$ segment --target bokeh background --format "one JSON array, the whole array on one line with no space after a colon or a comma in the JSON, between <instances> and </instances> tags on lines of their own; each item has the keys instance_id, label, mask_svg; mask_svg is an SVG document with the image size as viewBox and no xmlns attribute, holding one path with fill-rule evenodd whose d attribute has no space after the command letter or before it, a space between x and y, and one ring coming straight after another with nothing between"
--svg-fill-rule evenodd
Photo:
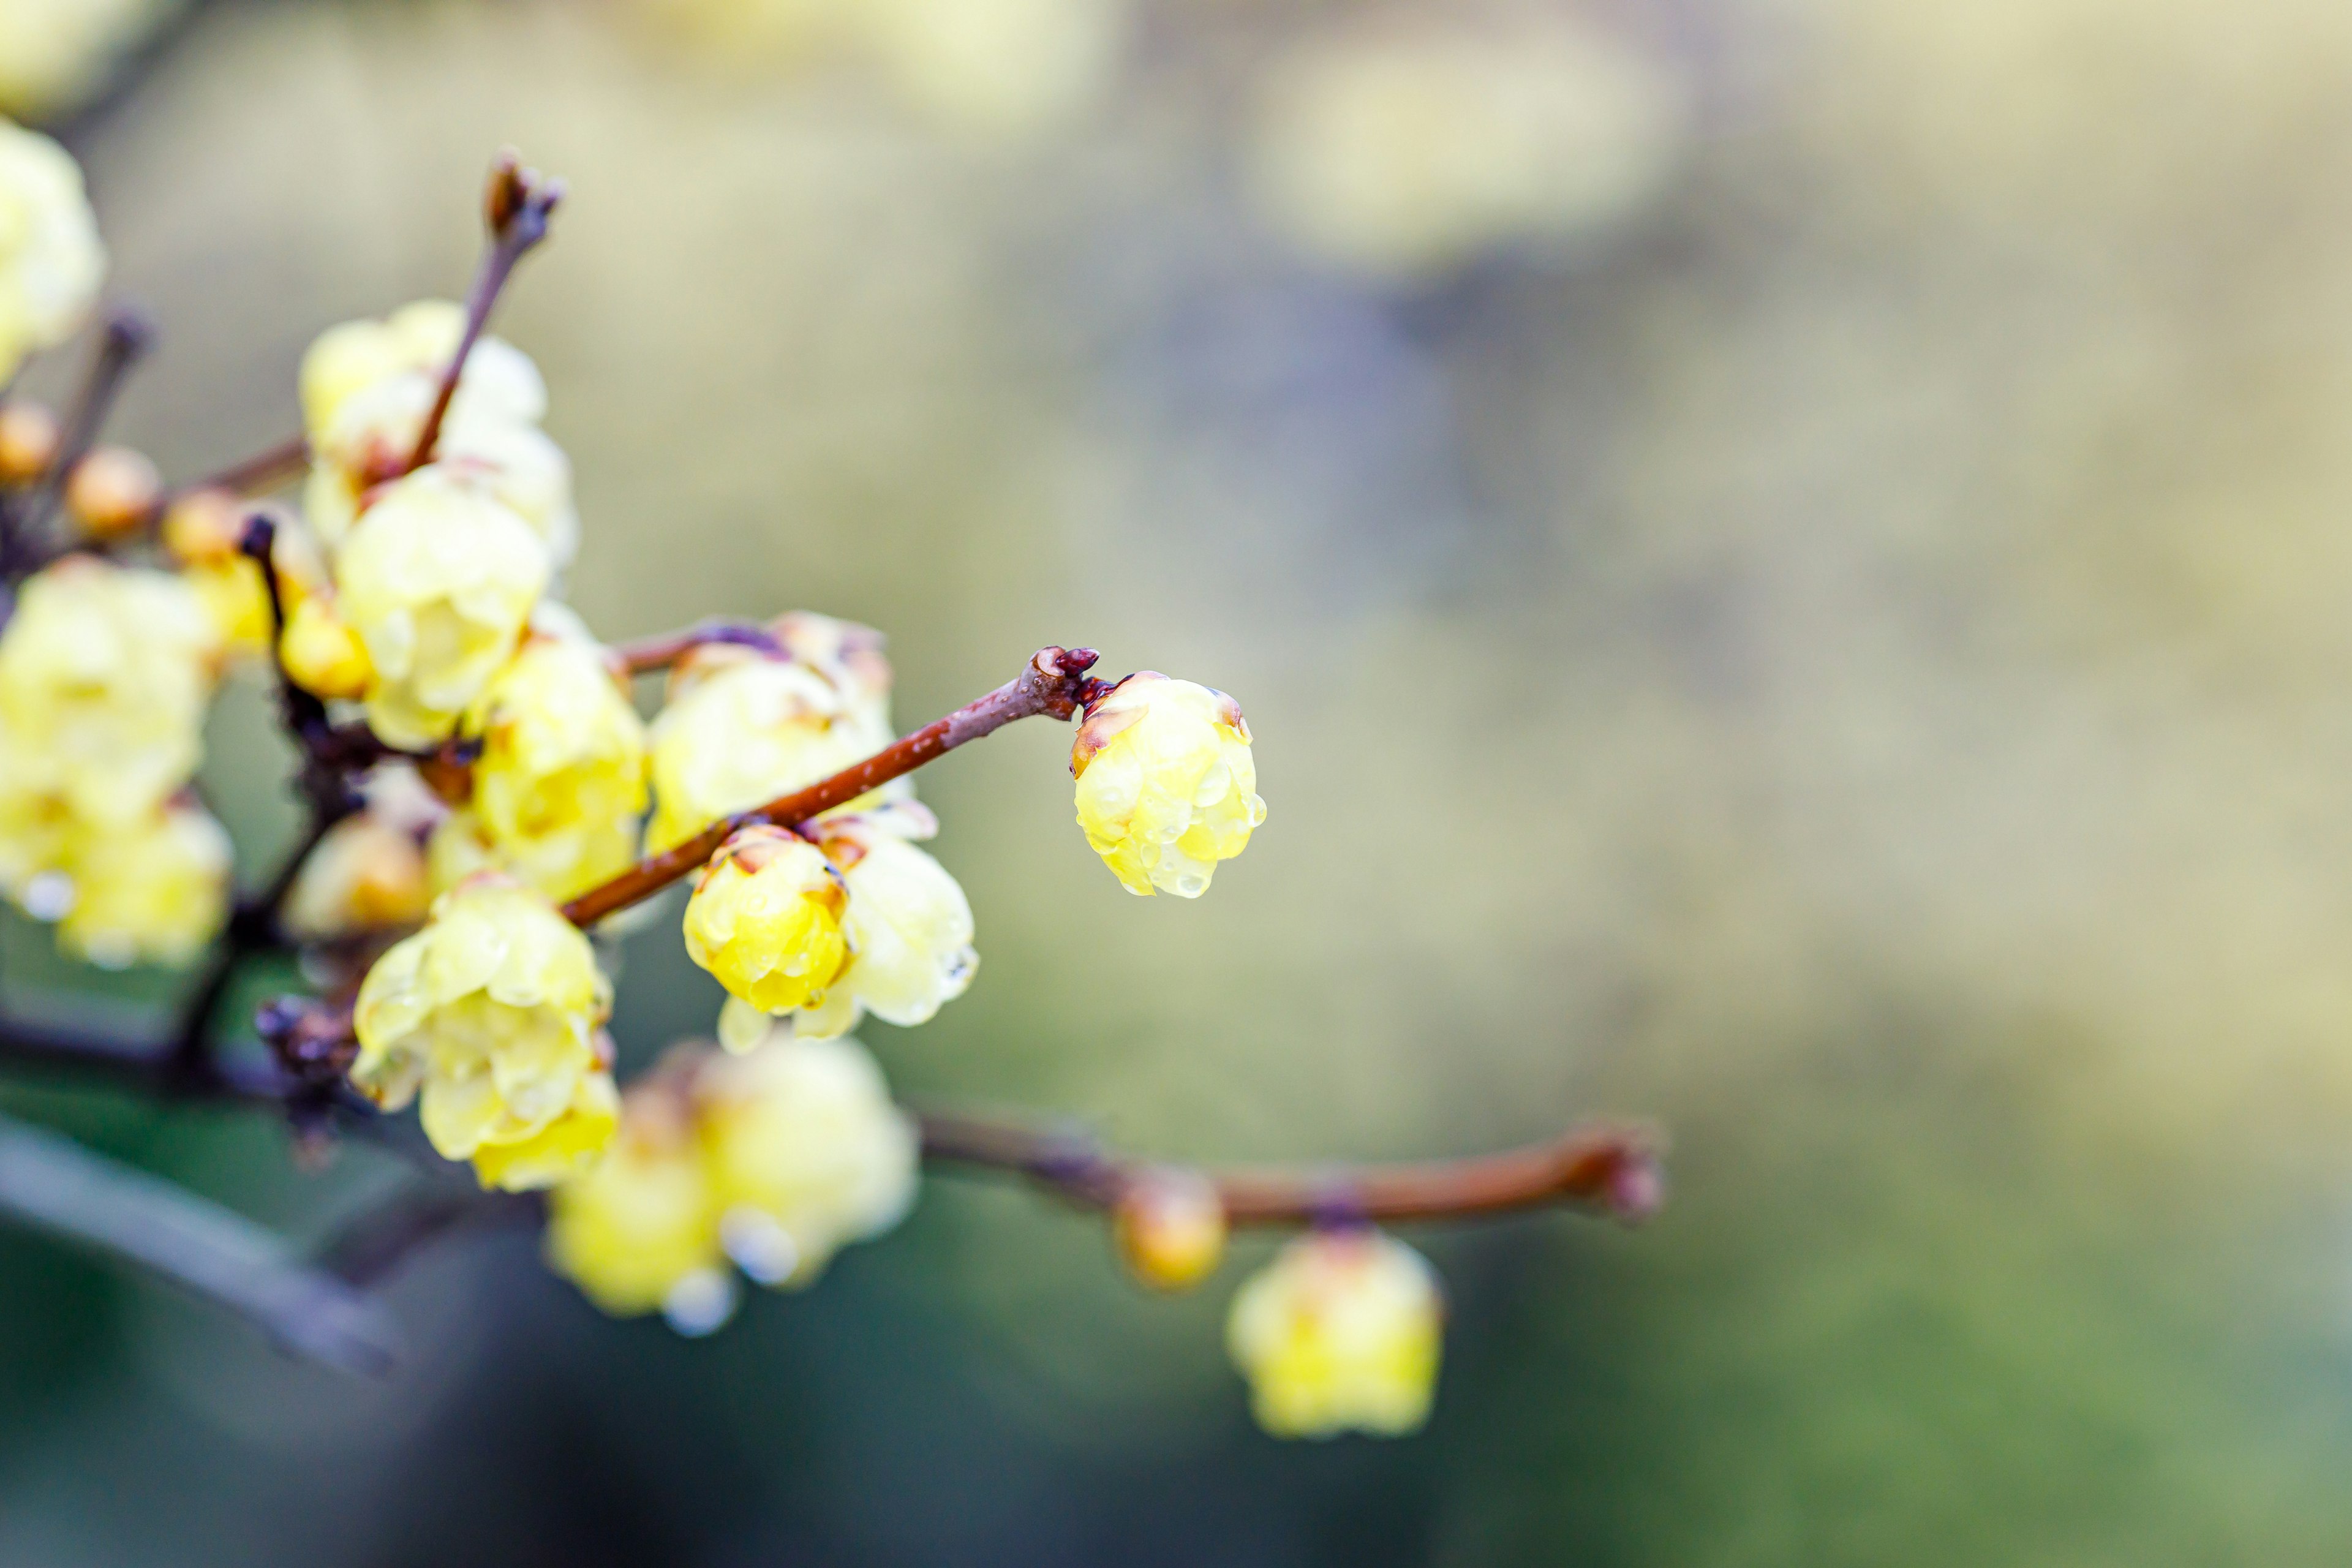
<instances>
[{"instance_id":1,"label":"bokeh background","mask_svg":"<svg viewBox=\"0 0 2352 1568\"><path fill-rule=\"evenodd\" d=\"M804 605L887 628L910 724L992 685L1047 640L1234 690L1255 728L1270 824L1200 903L1129 899L1072 828L1061 734L1022 726L925 775L982 928L979 983L920 1031L865 1030L904 1096L1071 1111L1125 1145L1191 1158L1397 1156L1496 1147L1606 1110L1672 1129L1673 1202L1638 1233L1552 1214L1411 1235L1442 1267L1454 1307L1437 1413L1416 1440L1282 1446L1255 1433L1219 1342L1231 1280L1171 1302L1125 1286L1097 1225L1010 1187L933 1180L905 1228L701 1342L597 1317L512 1234L453 1242L393 1287L417 1363L381 1387L288 1363L234 1322L32 1238L0 1233L0 1561L22 1564L1575 1563L2342 1563L2352 1545L2352 12L2335 0L869 0L846 22L836 0L222 0L167 13L118 0L0 0L0 89L85 159L124 292L165 324L117 427L185 477L290 429L296 359L325 324L464 286L487 154L511 142L575 192L499 323L545 368L586 526L571 599L606 637ZM308 1237L403 1179L364 1149L306 1174L266 1120L25 1087L0 1100ZM292 827L265 702L248 685L219 709L205 783L257 868ZM632 942L617 1030L630 1063L708 1026L718 997L664 921ZM0 941L12 1000L90 988L19 921ZM170 977L131 976L74 1005L152 1009Z\"/></svg>"}]
</instances>

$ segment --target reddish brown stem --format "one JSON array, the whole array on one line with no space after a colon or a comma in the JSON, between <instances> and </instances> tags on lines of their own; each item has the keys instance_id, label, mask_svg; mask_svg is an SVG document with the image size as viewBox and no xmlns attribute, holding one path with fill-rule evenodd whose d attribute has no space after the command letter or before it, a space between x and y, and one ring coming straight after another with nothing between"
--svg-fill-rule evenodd
<instances>
[{"instance_id":1,"label":"reddish brown stem","mask_svg":"<svg viewBox=\"0 0 2352 1568\"><path fill-rule=\"evenodd\" d=\"M785 651L773 633L757 624L712 618L681 629L622 643L612 650L630 676L656 672L668 668L694 648L715 644L730 644L751 647L780 656Z\"/></svg>"},{"instance_id":2,"label":"reddish brown stem","mask_svg":"<svg viewBox=\"0 0 2352 1568\"><path fill-rule=\"evenodd\" d=\"M565 904L562 912L576 925L585 926L645 900L705 864L734 831L760 822L790 828L849 801L1019 719L1041 715L1067 720L1078 706L1087 673L1099 656L1093 649L1049 647L1039 651L1019 677L972 703L922 728L856 765L808 787L714 823L695 837L639 864Z\"/></svg>"},{"instance_id":3,"label":"reddish brown stem","mask_svg":"<svg viewBox=\"0 0 2352 1568\"><path fill-rule=\"evenodd\" d=\"M493 164L485 191L485 220L489 237L467 298L466 320L460 341L442 375L415 447L399 473L408 473L432 461L446 417L467 360L516 265L547 233L550 217L566 192L562 182L523 167L512 149L502 152Z\"/></svg>"},{"instance_id":4,"label":"reddish brown stem","mask_svg":"<svg viewBox=\"0 0 2352 1568\"><path fill-rule=\"evenodd\" d=\"M265 494L302 473L310 457L307 437L299 433L199 479L175 487L172 492L173 499L206 490L218 490L240 497Z\"/></svg>"},{"instance_id":5,"label":"reddish brown stem","mask_svg":"<svg viewBox=\"0 0 2352 1568\"><path fill-rule=\"evenodd\" d=\"M1545 1142L1488 1155L1413 1163L1286 1169L1247 1169L1205 1173L1220 1195L1229 1223L1237 1226L1285 1226L1339 1222L1380 1223L1469 1217L1558 1204L1585 1206L1630 1221L1648 1216L1664 1197L1660 1146L1657 1135L1637 1128L1605 1125L1573 1130ZM1002 1121L959 1114L925 1113L919 1118L926 1159L1015 1173L1085 1206L1109 1210L1133 1184L1166 1166L1103 1152L1086 1139Z\"/></svg>"}]
</instances>

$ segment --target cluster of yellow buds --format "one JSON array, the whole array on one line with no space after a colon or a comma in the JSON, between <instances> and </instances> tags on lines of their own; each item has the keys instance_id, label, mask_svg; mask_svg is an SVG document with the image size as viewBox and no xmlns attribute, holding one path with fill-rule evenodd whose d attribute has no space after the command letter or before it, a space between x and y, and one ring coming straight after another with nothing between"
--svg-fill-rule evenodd
<instances>
[{"instance_id":1,"label":"cluster of yellow buds","mask_svg":"<svg viewBox=\"0 0 2352 1568\"><path fill-rule=\"evenodd\" d=\"M915 1195L918 1146L913 1126L892 1102L877 1063L855 1039L795 1039L779 1030L743 1056L719 1057L686 1048L625 1096L620 1135L604 1161L553 1190L547 1245L550 1262L608 1313L633 1315L661 1310L682 1332L706 1332L723 1321L735 1300L729 1264L757 1283L789 1289L811 1284L842 1245L877 1236L898 1223Z\"/></svg>"},{"instance_id":2,"label":"cluster of yellow buds","mask_svg":"<svg viewBox=\"0 0 2352 1568\"><path fill-rule=\"evenodd\" d=\"M611 1010L611 989L585 937L539 894L487 872L441 896L425 929L394 945L369 969L352 1014L360 1048L350 1073L353 1084L388 1110L419 1100L425 1133L446 1158L472 1160L485 1184L518 1189L545 1186L594 1160L617 1126L618 1099L610 1074L612 1049L601 1028Z\"/></svg>"},{"instance_id":3,"label":"cluster of yellow buds","mask_svg":"<svg viewBox=\"0 0 2352 1568\"><path fill-rule=\"evenodd\" d=\"M73 952L109 967L140 962L184 963L208 942L226 917L230 865L225 837L205 813L181 796L200 759L204 715L221 649L194 591L173 575L74 554L25 581L0 639L0 889L36 918L64 921L60 934Z\"/></svg>"},{"instance_id":4,"label":"cluster of yellow buds","mask_svg":"<svg viewBox=\"0 0 2352 1568\"><path fill-rule=\"evenodd\" d=\"M1431 1406L1442 1346L1443 1302L1434 1272L1415 1250L1369 1227L1314 1229L1287 1244L1268 1267L1243 1285L1232 1303L1227 1331L1228 1352L1251 1385L1254 1414L1267 1431L1280 1436L1324 1437L1352 1429L1386 1436L1411 1433L1424 1424Z\"/></svg>"}]
</instances>

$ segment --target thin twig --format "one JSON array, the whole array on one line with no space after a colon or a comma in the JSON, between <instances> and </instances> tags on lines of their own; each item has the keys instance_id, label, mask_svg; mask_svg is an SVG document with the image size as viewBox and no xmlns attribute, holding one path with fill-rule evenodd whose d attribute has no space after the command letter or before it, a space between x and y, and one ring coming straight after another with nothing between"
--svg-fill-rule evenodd
<instances>
[{"instance_id":1,"label":"thin twig","mask_svg":"<svg viewBox=\"0 0 2352 1568\"><path fill-rule=\"evenodd\" d=\"M109 1160L58 1134L0 1116L0 1211L59 1237L139 1266L242 1315L290 1351L341 1370L381 1375L392 1369L399 1355L395 1329L380 1306L341 1280L301 1263L277 1235L170 1182Z\"/></svg>"},{"instance_id":2,"label":"thin twig","mask_svg":"<svg viewBox=\"0 0 2352 1568\"><path fill-rule=\"evenodd\" d=\"M409 1188L383 1204L353 1216L314 1251L316 1265L352 1285L376 1285L392 1277L410 1259L458 1232L504 1224L537 1224L545 1214L544 1200L537 1194L514 1194L472 1190L442 1182Z\"/></svg>"},{"instance_id":3,"label":"thin twig","mask_svg":"<svg viewBox=\"0 0 2352 1568\"><path fill-rule=\"evenodd\" d=\"M152 345L155 330L144 312L128 305L114 308L105 321L97 353L64 419L58 447L45 472L24 501L16 520L18 552L37 560L44 547L43 539L73 468L91 448L127 374Z\"/></svg>"},{"instance_id":4,"label":"thin twig","mask_svg":"<svg viewBox=\"0 0 2352 1568\"><path fill-rule=\"evenodd\" d=\"M562 911L572 922L584 927L649 897L705 864L735 830L761 822L792 828L1019 719L1042 715L1066 720L1088 696L1087 673L1099 656L1092 649L1041 648L1016 679L902 739L860 763L805 788L718 822L675 847L650 858L564 905Z\"/></svg>"},{"instance_id":5,"label":"thin twig","mask_svg":"<svg viewBox=\"0 0 2352 1568\"><path fill-rule=\"evenodd\" d=\"M306 436L297 434L200 479L174 487L166 500L203 491L216 490L241 497L265 494L300 474L310 462L310 447Z\"/></svg>"},{"instance_id":6,"label":"thin twig","mask_svg":"<svg viewBox=\"0 0 2352 1568\"><path fill-rule=\"evenodd\" d=\"M522 257L545 237L551 216L566 193L563 183L521 166L516 152L504 150L493 163L485 194L485 218L489 238L467 298L466 322L459 342L440 380L434 401L406 465L397 472L405 474L432 461L446 414L456 394L467 361L484 329L507 280Z\"/></svg>"},{"instance_id":7,"label":"thin twig","mask_svg":"<svg viewBox=\"0 0 2352 1568\"><path fill-rule=\"evenodd\" d=\"M1242 1169L1205 1173L1219 1194L1229 1223L1237 1226L1288 1226L1332 1221L1386 1222L1466 1217L1560 1204L1588 1207L1624 1219L1640 1219L1655 1210L1664 1194L1659 1139L1643 1129L1601 1124L1574 1130L1543 1142L1489 1155L1412 1163ZM1132 1185L1166 1165L1107 1152L1083 1135L965 1113L925 1112L918 1115L926 1160L1016 1173L1086 1207L1111 1209Z\"/></svg>"},{"instance_id":8,"label":"thin twig","mask_svg":"<svg viewBox=\"0 0 2352 1568\"><path fill-rule=\"evenodd\" d=\"M714 617L684 628L620 644L612 650L627 673L633 676L665 670L695 648L714 644L730 644L752 647L781 657L785 651L776 636L763 626Z\"/></svg>"}]
</instances>

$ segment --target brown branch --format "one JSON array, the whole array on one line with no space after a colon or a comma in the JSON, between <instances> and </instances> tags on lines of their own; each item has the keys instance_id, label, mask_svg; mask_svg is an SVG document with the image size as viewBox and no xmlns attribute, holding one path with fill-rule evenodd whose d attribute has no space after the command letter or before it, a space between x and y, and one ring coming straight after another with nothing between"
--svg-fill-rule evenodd
<instances>
[{"instance_id":1,"label":"brown branch","mask_svg":"<svg viewBox=\"0 0 2352 1568\"><path fill-rule=\"evenodd\" d=\"M143 312L131 306L117 306L106 318L97 353L64 420L59 440L46 471L24 501L16 519L18 565L36 563L47 557L42 537L54 515L72 469L91 448L128 374L152 345L155 329Z\"/></svg>"},{"instance_id":2,"label":"brown branch","mask_svg":"<svg viewBox=\"0 0 2352 1568\"><path fill-rule=\"evenodd\" d=\"M1332 1222L1390 1222L1472 1217L1558 1204L1588 1207L1624 1220L1638 1220L1655 1211L1664 1195L1660 1140L1652 1132L1626 1126L1599 1125L1573 1130L1544 1142L1488 1155L1413 1163L1208 1172L1230 1224L1238 1226L1285 1226ZM1129 1189L1165 1165L1107 1152L1084 1136L969 1114L927 1112L918 1115L926 1160L1017 1173L1082 1206L1111 1210Z\"/></svg>"},{"instance_id":3,"label":"brown branch","mask_svg":"<svg viewBox=\"0 0 2352 1568\"><path fill-rule=\"evenodd\" d=\"M717 822L684 843L650 858L563 905L562 914L583 927L645 900L705 864L734 831L760 822L792 828L1019 719L1043 715L1066 720L1093 691L1087 674L1099 657L1093 649L1041 648L1016 679L902 739L852 767L799 791Z\"/></svg>"},{"instance_id":4,"label":"brown branch","mask_svg":"<svg viewBox=\"0 0 2352 1568\"><path fill-rule=\"evenodd\" d=\"M163 505L165 510L171 500L209 489L242 497L267 493L300 474L310 462L310 451L307 437L299 433L201 479L174 487Z\"/></svg>"},{"instance_id":5,"label":"brown branch","mask_svg":"<svg viewBox=\"0 0 2352 1568\"><path fill-rule=\"evenodd\" d=\"M489 237L467 298L466 322L457 347L444 372L416 444L400 475L432 462L443 425L467 362L515 267L547 234L551 216L566 193L563 183L521 166L517 153L509 148L493 163L485 192L485 218Z\"/></svg>"},{"instance_id":6,"label":"brown branch","mask_svg":"<svg viewBox=\"0 0 2352 1568\"><path fill-rule=\"evenodd\" d=\"M780 656L786 652L773 633L753 623L713 618L681 629L622 643L612 650L628 674L634 676L665 670L695 648L714 644L729 644L749 647Z\"/></svg>"},{"instance_id":7,"label":"brown branch","mask_svg":"<svg viewBox=\"0 0 2352 1568\"><path fill-rule=\"evenodd\" d=\"M538 1223L546 1214L542 1194L487 1192L444 1183L434 1183L411 1188L347 1221L313 1251L318 1268L354 1286L373 1286L391 1278L412 1258L459 1232L507 1224Z\"/></svg>"}]
</instances>

